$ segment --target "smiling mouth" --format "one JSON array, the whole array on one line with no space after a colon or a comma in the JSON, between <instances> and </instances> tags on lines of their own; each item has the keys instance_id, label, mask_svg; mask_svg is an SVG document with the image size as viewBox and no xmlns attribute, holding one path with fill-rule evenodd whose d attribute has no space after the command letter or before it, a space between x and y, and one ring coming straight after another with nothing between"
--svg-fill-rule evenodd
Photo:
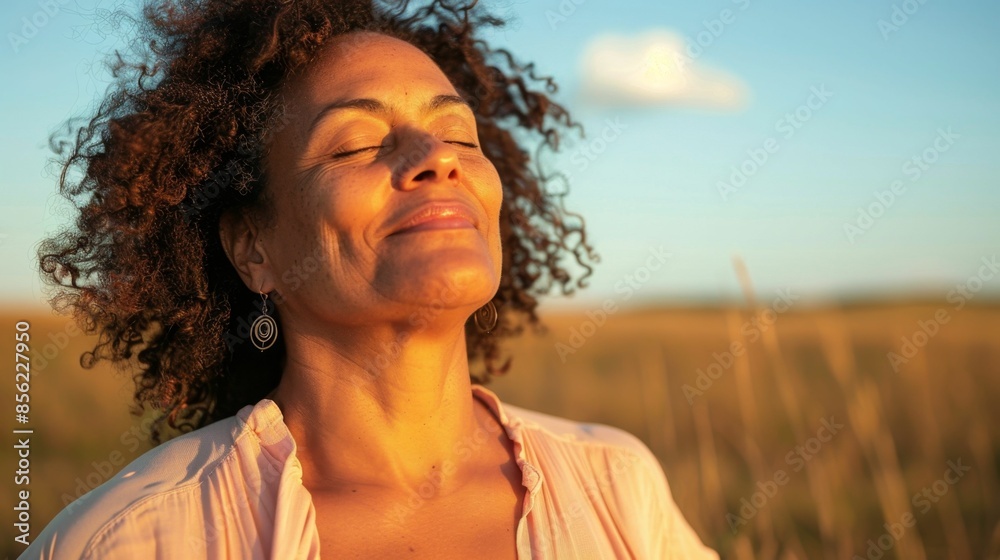
<instances>
[{"instance_id":1,"label":"smiling mouth","mask_svg":"<svg viewBox=\"0 0 1000 560\"><path fill-rule=\"evenodd\" d=\"M401 235L423 231L438 230L461 229L474 229L474 225L463 217L453 217L451 218L438 218L426 221L421 223L395 232L391 235Z\"/></svg>"},{"instance_id":2,"label":"smiling mouth","mask_svg":"<svg viewBox=\"0 0 1000 560\"><path fill-rule=\"evenodd\" d=\"M475 218L468 210L459 206L449 205L434 205L421 210L389 235L392 236L427 231L465 229L475 229Z\"/></svg>"}]
</instances>

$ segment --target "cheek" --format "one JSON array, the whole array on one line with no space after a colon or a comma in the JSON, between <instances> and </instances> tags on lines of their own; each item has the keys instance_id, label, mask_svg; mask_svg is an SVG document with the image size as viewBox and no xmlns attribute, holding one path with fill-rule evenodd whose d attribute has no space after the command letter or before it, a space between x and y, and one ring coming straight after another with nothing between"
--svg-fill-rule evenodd
<instances>
[{"instance_id":1,"label":"cheek","mask_svg":"<svg viewBox=\"0 0 1000 560\"><path fill-rule=\"evenodd\" d=\"M475 179L476 189L476 195L480 200L490 219L492 224L498 224L503 197L503 189L499 175L494 165L486 157L473 159L467 162L467 167Z\"/></svg>"},{"instance_id":2,"label":"cheek","mask_svg":"<svg viewBox=\"0 0 1000 560\"><path fill-rule=\"evenodd\" d=\"M269 256L272 260L275 274L286 286L286 290L298 290L306 282L314 278L322 262L326 260L326 253L321 245L314 229L310 227L310 217L295 209L279 217L276 221L268 244Z\"/></svg>"},{"instance_id":3,"label":"cheek","mask_svg":"<svg viewBox=\"0 0 1000 560\"><path fill-rule=\"evenodd\" d=\"M366 171L340 175L335 183L330 183L325 189L326 195L312 202L315 211L324 222L323 227L345 247L370 249L368 236L388 202L388 197L391 193L388 187L388 173L380 169L370 169Z\"/></svg>"},{"instance_id":4,"label":"cheek","mask_svg":"<svg viewBox=\"0 0 1000 560\"><path fill-rule=\"evenodd\" d=\"M332 275L334 284L371 279L377 265L378 256L372 242L373 229L377 224L380 213L387 203L386 198L389 190L379 185L387 180L387 175L377 169L339 169L318 176L305 188L312 192L302 197L299 210L307 237L299 240L303 246L321 254L326 259L325 266Z\"/></svg>"},{"instance_id":5,"label":"cheek","mask_svg":"<svg viewBox=\"0 0 1000 560\"><path fill-rule=\"evenodd\" d=\"M500 216L503 203L503 187L498 173L492 163L487 160L482 164L484 168L480 176L484 178L482 184L480 197L491 224L489 241L494 253L494 258L498 274L502 268L502 233L500 227Z\"/></svg>"},{"instance_id":6,"label":"cheek","mask_svg":"<svg viewBox=\"0 0 1000 560\"><path fill-rule=\"evenodd\" d=\"M498 255L502 255L501 247L502 239L502 234L499 224L501 211L503 204L503 187L499 177L494 169L493 173L495 178L490 191L491 199L490 216L496 232L496 239L495 244Z\"/></svg>"},{"instance_id":7,"label":"cheek","mask_svg":"<svg viewBox=\"0 0 1000 560\"><path fill-rule=\"evenodd\" d=\"M334 201L329 190L319 189L315 180L292 186L278 195L274 205L275 213L268 237L268 251L278 277L293 290L299 289L304 282L314 280L319 272L316 268L328 268L330 258L336 259L338 251L332 224L336 217L332 211Z\"/></svg>"},{"instance_id":8,"label":"cheek","mask_svg":"<svg viewBox=\"0 0 1000 560\"><path fill-rule=\"evenodd\" d=\"M373 274L373 259L365 239L358 204L344 193L335 196L330 190L311 196L304 196L287 207L288 212L276 224L270 249L275 271L287 297L301 301L341 301L336 298L350 298L356 287L368 284L365 280Z\"/></svg>"},{"instance_id":9,"label":"cheek","mask_svg":"<svg viewBox=\"0 0 1000 560\"><path fill-rule=\"evenodd\" d=\"M378 210L384 202L379 195L380 190L377 186L384 173L356 171L346 168L317 174L308 183L303 185L297 198L294 211L301 216L300 220L308 224L314 232L340 238L350 244L350 239L363 236L364 231L372 222Z\"/></svg>"}]
</instances>

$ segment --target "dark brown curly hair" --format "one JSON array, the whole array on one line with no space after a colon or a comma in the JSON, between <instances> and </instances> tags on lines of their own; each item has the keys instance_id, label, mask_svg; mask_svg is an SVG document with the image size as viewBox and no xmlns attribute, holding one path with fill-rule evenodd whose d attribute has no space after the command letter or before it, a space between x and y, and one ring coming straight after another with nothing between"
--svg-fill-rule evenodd
<instances>
[{"instance_id":1,"label":"dark brown curly hair","mask_svg":"<svg viewBox=\"0 0 1000 560\"><path fill-rule=\"evenodd\" d=\"M520 64L507 50L492 48L476 33L505 23L473 2L458 4L442 0L416 7L405 1L351 0L152 0L143 6L135 47L116 52L109 66L115 81L93 115L49 139L62 167L58 187L80 212L72 226L42 243L38 256L43 276L54 285L53 306L76 315L88 333L100 335L95 348L80 358L84 368L106 359L135 374L135 413L148 405L159 412L152 436L155 442L228 416L266 396L279 382L286 353L281 339L263 355L246 342L250 324L259 312L259 297L245 288L221 247L218 225L223 211L265 208L263 162L270 136L284 122L279 90L292 74L306 70L322 45L337 35L365 30L397 37L420 48L436 62L475 111L483 151L498 170L505 191L500 219L504 261L500 286L493 300L499 312L499 325L489 336L466 324L469 358L483 370L472 379L481 383L510 367L498 346L501 339L519 333L526 323L538 327L537 297L556 288L567 294L584 285L597 258L587 241L583 220L563 207L564 176L544 171L542 152L558 150L561 134L578 125L548 96L558 89L550 78L537 76L532 64Z\"/></svg>"}]
</instances>

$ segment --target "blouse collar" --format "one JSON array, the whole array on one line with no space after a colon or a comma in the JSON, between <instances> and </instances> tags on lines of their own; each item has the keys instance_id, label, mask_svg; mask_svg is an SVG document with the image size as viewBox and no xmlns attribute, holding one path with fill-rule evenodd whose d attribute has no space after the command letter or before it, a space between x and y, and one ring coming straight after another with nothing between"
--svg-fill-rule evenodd
<instances>
[{"instance_id":1,"label":"blouse collar","mask_svg":"<svg viewBox=\"0 0 1000 560\"><path fill-rule=\"evenodd\" d=\"M294 471L300 471L301 467L296 456L296 443L284 422L281 410L273 400L264 398L255 405L249 405L240 410L237 415L245 429L255 433L263 450L276 465L292 466ZM472 384L472 394L482 402L498 419L512 443L516 463L522 472L522 484L528 492L524 508L524 515L528 512L533 497L539 490L544 480L541 471L528 460L524 437L524 421L518 416L509 414L507 409L496 394L480 384Z\"/></svg>"},{"instance_id":2,"label":"blouse collar","mask_svg":"<svg viewBox=\"0 0 1000 560\"><path fill-rule=\"evenodd\" d=\"M543 477L541 471L527 459L524 438L524 423L521 417L508 415L507 411L497 395L480 384L472 384L473 395L486 405L500 421L513 445L515 460L522 473L522 484L532 497L538 491L543 481ZM526 512L529 508L527 503L524 508Z\"/></svg>"}]
</instances>

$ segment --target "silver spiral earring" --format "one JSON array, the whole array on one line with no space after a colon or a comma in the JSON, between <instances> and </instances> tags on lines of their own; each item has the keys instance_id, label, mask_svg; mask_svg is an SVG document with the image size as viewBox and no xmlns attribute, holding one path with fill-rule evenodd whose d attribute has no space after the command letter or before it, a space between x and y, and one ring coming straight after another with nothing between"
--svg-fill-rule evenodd
<instances>
[{"instance_id":1,"label":"silver spiral earring","mask_svg":"<svg viewBox=\"0 0 1000 560\"><path fill-rule=\"evenodd\" d=\"M261 291L260 294L262 298L262 314L254 320L251 326L250 338L252 343L262 352L272 346L277 338L277 325L273 317L268 314L268 308L267 304L268 294Z\"/></svg>"},{"instance_id":2,"label":"silver spiral earring","mask_svg":"<svg viewBox=\"0 0 1000 560\"><path fill-rule=\"evenodd\" d=\"M485 334L491 333L498 323L498 312L493 302L489 301L486 305L478 309L474 315L474 321L478 329Z\"/></svg>"}]
</instances>

